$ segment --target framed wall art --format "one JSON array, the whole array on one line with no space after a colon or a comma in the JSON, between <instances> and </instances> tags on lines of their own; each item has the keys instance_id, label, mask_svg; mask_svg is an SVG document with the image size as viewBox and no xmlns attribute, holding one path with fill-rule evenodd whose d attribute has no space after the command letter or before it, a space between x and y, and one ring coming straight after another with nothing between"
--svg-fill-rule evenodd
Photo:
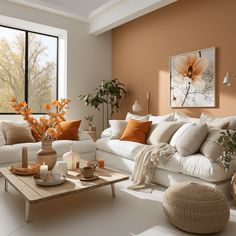
<instances>
[{"instance_id":1,"label":"framed wall art","mask_svg":"<svg viewBox=\"0 0 236 236\"><path fill-rule=\"evenodd\" d=\"M204 49L170 57L170 103L171 107L175 108L194 107L215 107L215 48L207 48L209 49Z\"/></svg>"}]
</instances>

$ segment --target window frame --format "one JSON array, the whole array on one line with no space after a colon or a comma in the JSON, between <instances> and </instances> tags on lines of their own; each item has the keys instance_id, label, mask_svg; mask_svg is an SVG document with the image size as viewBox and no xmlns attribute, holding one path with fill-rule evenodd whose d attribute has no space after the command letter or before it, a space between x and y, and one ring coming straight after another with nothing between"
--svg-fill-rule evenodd
<instances>
[{"instance_id":1,"label":"window frame","mask_svg":"<svg viewBox=\"0 0 236 236\"><path fill-rule=\"evenodd\" d=\"M59 61L59 38L58 36L42 33L41 33L34 31L22 29L20 28L3 25L0 24L0 27L4 27L6 28L13 29L25 32L25 79L25 84L24 88L25 93L24 94L25 100L28 104L28 83L29 85L28 78L28 66L29 48L28 37L29 33L32 33L50 37L56 38L56 42L57 44L56 49L57 47L56 54L56 98L58 101L59 83L58 75L59 67L58 69ZM1 112L0 110L0 115L20 115L13 112ZM36 115L44 115L47 113L34 113L34 112L31 114Z\"/></svg>"}]
</instances>

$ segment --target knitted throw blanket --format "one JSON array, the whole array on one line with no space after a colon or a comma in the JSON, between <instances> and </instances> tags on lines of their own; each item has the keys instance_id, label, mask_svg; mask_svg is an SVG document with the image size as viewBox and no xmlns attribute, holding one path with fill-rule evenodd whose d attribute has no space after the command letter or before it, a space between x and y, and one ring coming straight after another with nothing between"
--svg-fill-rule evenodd
<instances>
[{"instance_id":1,"label":"knitted throw blanket","mask_svg":"<svg viewBox=\"0 0 236 236\"><path fill-rule=\"evenodd\" d=\"M173 155L175 153L176 149L170 145L165 143L160 143L156 145L149 145L145 147L139 152L137 154L135 157L135 166L131 179L133 180L133 184L127 188L129 189L133 189L133 190L142 188L147 187L151 183L155 168L159 163L161 159L165 160L169 160Z\"/></svg>"}]
</instances>

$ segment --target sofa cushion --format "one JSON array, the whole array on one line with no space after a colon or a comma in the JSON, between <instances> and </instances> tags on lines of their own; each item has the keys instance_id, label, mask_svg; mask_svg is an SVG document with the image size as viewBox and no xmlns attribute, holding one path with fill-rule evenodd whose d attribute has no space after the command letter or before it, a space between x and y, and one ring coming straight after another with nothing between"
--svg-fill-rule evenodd
<instances>
[{"instance_id":1,"label":"sofa cushion","mask_svg":"<svg viewBox=\"0 0 236 236\"><path fill-rule=\"evenodd\" d=\"M220 133L224 130L220 129L213 128L209 129L208 134L200 149L200 152L212 161L217 161L217 160L221 155L224 149L218 142L218 140L220 136Z\"/></svg>"},{"instance_id":2,"label":"sofa cushion","mask_svg":"<svg viewBox=\"0 0 236 236\"><path fill-rule=\"evenodd\" d=\"M131 160L134 160L134 156L146 145L140 143L127 141L113 140L109 138L101 138L96 141L96 145L97 149L101 150L105 152L111 153Z\"/></svg>"},{"instance_id":3,"label":"sofa cushion","mask_svg":"<svg viewBox=\"0 0 236 236\"><path fill-rule=\"evenodd\" d=\"M170 141L170 145L174 147L176 147L177 144L185 132L191 127L195 125L196 124L188 122L184 124L175 132Z\"/></svg>"},{"instance_id":4,"label":"sofa cushion","mask_svg":"<svg viewBox=\"0 0 236 236\"><path fill-rule=\"evenodd\" d=\"M130 119L120 139L120 140L125 141L131 141L145 144L146 142L147 136L151 128L152 122L150 121L139 121L132 119Z\"/></svg>"},{"instance_id":5,"label":"sofa cushion","mask_svg":"<svg viewBox=\"0 0 236 236\"><path fill-rule=\"evenodd\" d=\"M20 143L24 143L35 142L35 140L33 136L32 137L31 129L27 126L10 122L3 122L3 126L6 137L6 144L10 145Z\"/></svg>"},{"instance_id":6,"label":"sofa cushion","mask_svg":"<svg viewBox=\"0 0 236 236\"><path fill-rule=\"evenodd\" d=\"M81 123L81 120L66 120L68 121L64 121L60 122L60 125L62 130L62 134L59 135L57 139L58 140L79 140L78 131L79 128Z\"/></svg>"},{"instance_id":7,"label":"sofa cushion","mask_svg":"<svg viewBox=\"0 0 236 236\"><path fill-rule=\"evenodd\" d=\"M195 125L188 129L183 135L178 143L176 147L180 155L184 156L188 156L193 154L197 152L202 144L208 133L208 126L205 124L201 125Z\"/></svg>"},{"instance_id":8,"label":"sofa cushion","mask_svg":"<svg viewBox=\"0 0 236 236\"><path fill-rule=\"evenodd\" d=\"M148 145L149 144L168 143L173 135L176 131L183 123L181 122L162 122L158 124L154 124L151 129L148 136L147 141Z\"/></svg>"},{"instance_id":9,"label":"sofa cushion","mask_svg":"<svg viewBox=\"0 0 236 236\"><path fill-rule=\"evenodd\" d=\"M109 120L109 122L111 126L111 138L114 139L120 139L122 135L123 134L128 122L129 121L121 120Z\"/></svg>"},{"instance_id":10,"label":"sofa cushion","mask_svg":"<svg viewBox=\"0 0 236 236\"><path fill-rule=\"evenodd\" d=\"M200 119L200 124L207 123L208 125L212 125L212 127L218 128L223 128L218 126L220 125L216 125L218 124L226 122L224 129L227 129L236 130L236 116L217 117L215 117L211 115L206 113L202 113ZM226 127L227 122L229 122L229 123L228 127Z\"/></svg>"},{"instance_id":11,"label":"sofa cushion","mask_svg":"<svg viewBox=\"0 0 236 236\"><path fill-rule=\"evenodd\" d=\"M176 121L189 122L199 124L200 120L200 118L196 118L188 116L185 114L181 112L174 112L174 120Z\"/></svg>"}]
</instances>

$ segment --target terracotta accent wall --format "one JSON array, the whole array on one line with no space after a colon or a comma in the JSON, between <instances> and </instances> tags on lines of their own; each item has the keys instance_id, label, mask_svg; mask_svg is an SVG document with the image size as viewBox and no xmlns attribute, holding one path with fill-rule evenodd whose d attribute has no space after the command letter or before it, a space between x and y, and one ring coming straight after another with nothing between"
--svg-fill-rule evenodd
<instances>
[{"instance_id":1,"label":"terracotta accent wall","mask_svg":"<svg viewBox=\"0 0 236 236\"><path fill-rule=\"evenodd\" d=\"M140 103L143 109L140 113L142 114L146 113L146 92L150 91L150 113L157 115L166 114L175 111L180 111L186 114L198 117L203 111L217 116L236 115L236 77L231 82L231 87L225 87L222 83L225 73L229 71L236 76L236 0L180 0L175 3L132 21L114 29L112 32L112 51L113 55L112 64L112 74L113 78L117 78L122 82L126 84L128 88L128 95L121 105L121 109L119 114L117 114L117 118L124 118L127 111L131 111L131 107L134 102L135 98L139 98ZM169 104L169 56L202 49L216 46L216 99L217 103L215 108L196 108L172 109Z\"/></svg>"}]
</instances>

